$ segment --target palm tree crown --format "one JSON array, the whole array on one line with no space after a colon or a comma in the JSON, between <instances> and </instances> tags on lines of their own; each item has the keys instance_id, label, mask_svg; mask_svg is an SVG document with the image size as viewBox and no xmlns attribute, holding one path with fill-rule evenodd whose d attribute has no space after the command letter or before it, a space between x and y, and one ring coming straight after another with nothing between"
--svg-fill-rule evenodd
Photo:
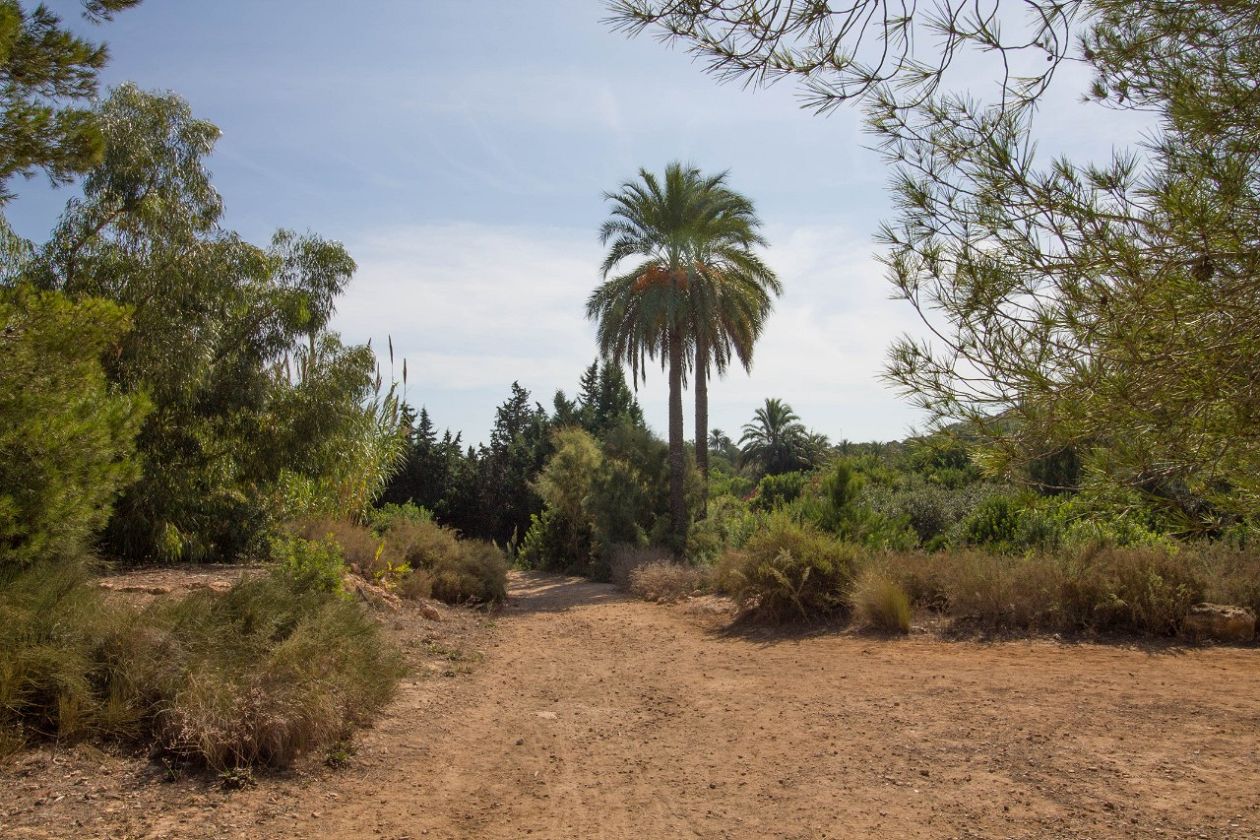
<instances>
[{"instance_id":1,"label":"palm tree crown","mask_svg":"<svg viewBox=\"0 0 1260 840\"><path fill-rule=\"evenodd\" d=\"M609 217L600 228L600 239L609 249L602 266L604 282L593 291L587 303L587 316L597 322L597 339L602 354L617 364L628 363L635 385L644 374L647 360L659 358L669 371L669 446L671 531L675 550L681 552L685 544L688 519L683 489L685 464L681 394L686 358L686 327L689 321L688 264L707 209L708 193L714 180L703 178L697 169L672 163L666 167L663 183L645 169L639 171L639 180L623 184L619 192L604 195L612 205ZM620 264L632 259L637 262L629 271L610 277Z\"/></svg>"},{"instance_id":2,"label":"palm tree crown","mask_svg":"<svg viewBox=\"0 0 1260 840\"><path fill-rule=\"evenodd\" d=\"M809 433L788 404L776 398L770 398L755 412L753 421L743 427L740 443L744 459L759 464L763 471L770 475L800 469L808 464Z\"/></svg>"},{"instance_id":3,"label":"palm tree crown","mask_svg":"<svg viewBox=\"0 0 1260 840\"><path fill-rule=\"evenodd\" d=\"M604 357L629 366L635 385L644 375L648 361L659 359L669 376L669 434L671 477L671 512L675 539L681 544L688 522L682 493L684 458L681 392L689 367L695 365L697 411L697 462L707 475L707 392L705 381L711 367L722 373L734 358L747 367L771 306L771 295L782 291L776 277L752 249L764 244L752 203L726 186L726 173L705 177L697 168L676 163L667 165L663 179L641 168L638 179L605 196L612 206L599 234L608 251L602 266L603 282L588 299L587 315L597 322L597 340ZM617 273L627 263L631 269Z\"/></svg>"}]
</instances>

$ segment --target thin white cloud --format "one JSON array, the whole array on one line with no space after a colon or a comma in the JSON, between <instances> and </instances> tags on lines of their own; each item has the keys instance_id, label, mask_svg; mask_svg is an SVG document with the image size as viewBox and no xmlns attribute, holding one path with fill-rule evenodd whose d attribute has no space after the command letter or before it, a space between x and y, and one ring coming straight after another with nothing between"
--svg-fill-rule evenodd
<instances>
[{"instance_id":1,"label":"thin white cloud","mask_svg":"<svg viewBox=\"0 0 1260 840\"><path fill-rule=\"evenodd\" d=\"M597 280L601 250L590 231L539 227L509 227L465 224L408 226L367 236L348 244L360 267L354 284L343 300L335 324L351 341L394 339L397 373L407 358L411 402L427 405L439 424L464 430L466 441L482 440L511 381L519 380L546 406L557 387L572 392L579 372L595 355L592 326L584 319L584 301ZM735 432L767 396L787 399L809 425L838 439L890 439L902 436L914 420L913 412L878 380L889 342L897 334L917 327L906 304L888 300L888 286L865 238L836 224L769 230L772 246L767 255L787 289L767 327L751 375L737 369L711 387L711 425ZM652 426L665 428L666 377L653 372L639 394Z\"/></svg>"}]
</instances>

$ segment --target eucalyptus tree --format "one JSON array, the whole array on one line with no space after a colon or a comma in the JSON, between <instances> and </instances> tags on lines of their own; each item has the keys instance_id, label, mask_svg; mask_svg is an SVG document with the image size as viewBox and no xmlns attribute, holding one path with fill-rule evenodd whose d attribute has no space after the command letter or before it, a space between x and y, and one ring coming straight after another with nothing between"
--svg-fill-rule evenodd
<instances>
[{"instance_id":1,"label":"eucalyptus tree","mask_svg":"<svg viewBox=\"0 0 1260 840\"><path fill-rule=\"evenodd\" d=\"M353 274L354 264L341 244L281 230L266 246L253 245L221 227L222 203L204 164L220 132L175 95L154 95L124 84L100 105L94 119L107 141L103 158L84 180L81 196L72 198L51 237L18 272L26 280L79 301L101 297L127 307L131 328L105 362L112 385L125 392L146 394L153 407L137 437L144 474L121 495L105 535L110 551L135 559L205 559L230 557L252 546L276 519L278 499L322 493L358 506L379 480L367 460L388 454L376 446L381 400L373 402L375 357L369 348L344 346L327 328L335 300ZM300 369L295 377L285 371L295 359Z\"/></svg>"},{"instance_id":2,"label":"eucalyptus tree","mask_svg":"<svg viewBox=\"0 0 1260 840\"><path fill-rule=\"evenodd\" d=\"M817 440L813 440L790 405L777 398L768 398L763 406L756 410L752 421L743 427L740 442L742 456L747 462L756 464L763 473L772 475L797 470L808 466L811 447L817 444Z\"/></svg>"},{"instance_id":3,"label":"eucalyptus tree","mask_svg":"<svg viewBox=\"0 0 1260 840\"><path fill-rule=\"evenodd\" d=\"M624 183L618 192L605 194L612 207L609 218L601 226L600 239L609 249L602 266L604 282L593 291L587 303L587 316L597 322L597 338L601 353L615 363L628 365L635 384L644 376L648 360L659 360L668 371L669 393L668 443L669 447L671 533L677 550L684 545L689 522L684 491L685 461L682 390L692 346L693 304L690 288L697 244L712 216L713 195L723 182L721 176L703 176L697 168L674 162L666 166L663 179L641 168L638 180ZM633 259L633 266L617 274L620 267Z\"/></svg>"}]
</instances>

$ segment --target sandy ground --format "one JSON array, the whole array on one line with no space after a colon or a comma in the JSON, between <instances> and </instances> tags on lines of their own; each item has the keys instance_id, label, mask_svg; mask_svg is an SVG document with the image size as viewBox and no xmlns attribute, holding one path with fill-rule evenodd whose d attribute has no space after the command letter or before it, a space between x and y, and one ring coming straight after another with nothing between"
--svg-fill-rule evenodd
<instances>
[{"instance_id":1,"label":"sandy ground","mask_svg":"<svg viewBox=\"0 0 1260 840\"><path fill-rule=\"evenodd\" d=\"M726 630L726 616L702 603L669 607L628 600L609 586L550 576L516 574L509 609L491 620L465 611L445 610L443 622L428 622L405 610L385 619L392 632L407 644L417 670L385 717L362 738L349 766L334 771L315 761L242 791L223 791L206 777L165 781L161 770L135 756L110 755L87 747L29 753L0 770L0 837L151 838L796 838L1151 838L1260 838L1260 649L1070 645L1048 640L991 643L943 642L927 634L885 640L851 634L790 635Z\"/></svg>"}]
</instances>

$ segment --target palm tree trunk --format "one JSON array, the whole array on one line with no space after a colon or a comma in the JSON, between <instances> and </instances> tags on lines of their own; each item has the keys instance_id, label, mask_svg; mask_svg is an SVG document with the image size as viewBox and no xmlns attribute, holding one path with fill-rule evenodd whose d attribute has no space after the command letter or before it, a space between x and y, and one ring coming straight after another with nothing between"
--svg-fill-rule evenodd
<instances>
[{"instance_id":1,"label":"palm tree trunk","mask_svg":"<svg viewBox=\"0 0 1260 840\"><path fill-rule=\"evenodd\" d=\"M673 329L669 337L669 420L668 424L670 481L670 511L675 553L681 555L686 546L687 514L684 493L684 473L685 467L684 444L684 421L682 405L683 347L681 331Z\"/></svg>"},{"instance_id":2,"label":"palm tree trunk","mask_svg":"<svg viewBox=\"0 0 1260 840\"><path fill-rule=\"evenodd\" d=\"M697 466L701 476L702 489L699 513L699 518L703 519L707 517L707 504L709 465L708 444L707 378L708 350L705 340L698 337L697 342L694 374L695 378L695 449Z\"/></svg>"}]
</instances>

